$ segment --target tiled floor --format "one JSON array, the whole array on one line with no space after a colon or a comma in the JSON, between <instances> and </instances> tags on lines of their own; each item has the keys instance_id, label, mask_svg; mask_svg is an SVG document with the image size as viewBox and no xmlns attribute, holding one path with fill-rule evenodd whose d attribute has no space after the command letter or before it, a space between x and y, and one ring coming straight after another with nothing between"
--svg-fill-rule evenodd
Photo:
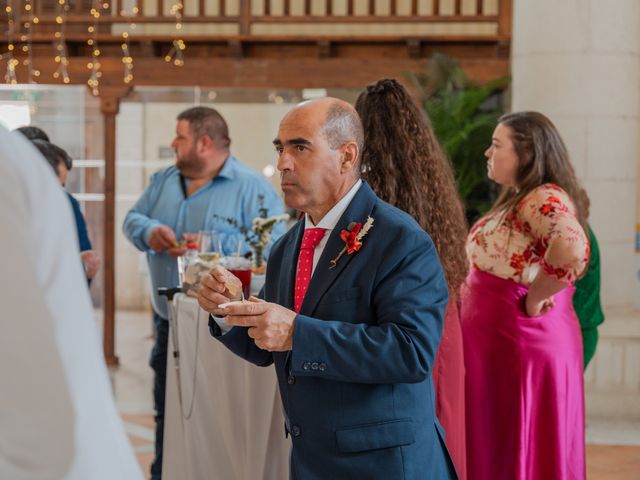
<instances>
[{"instance_id":1,"label":"tiled floor","mask_svg":"<svg viewBox=\"0 0 640 480\"><path fill-rule=\"evenodd\" d=\"M118 311L117 316L117 353L121 365L112 371L112 381L116 397L117 404L133 447L143 471L148 475L149 467L153 457L154 428L152 394L152 375L147 363L152 344L151 315L147 313ZM587 423L587 480L640 480L640 422L606 422L589 419Z\"/></svg>"}]
</instances>

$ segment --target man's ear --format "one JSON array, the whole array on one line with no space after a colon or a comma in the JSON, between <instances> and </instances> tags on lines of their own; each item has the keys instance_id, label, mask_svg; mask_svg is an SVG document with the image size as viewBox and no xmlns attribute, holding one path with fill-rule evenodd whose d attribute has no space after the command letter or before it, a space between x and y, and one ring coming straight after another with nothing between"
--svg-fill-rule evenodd
<instances>
[{"instance_id":1,"label":"man's ear","mask_svg":"<svg viewBox=\"0 0 640 480\"><path fill-rule=\"evenodd\" d=\"M209 136L205 134L200 137L197 141L197 145L199 153L200 152L205 152L215 148L215 145L213 141Z\"/></svg>"},{"instance_id":2,"label":"man's ear","mask_svg":"<svg viewBox=\"0 0 640 480\"><path fill-rule=\"evenodd\" d=\"M356 167L359 154L359 150L358 145L354 142L349 142L343 146L343 151L341 167L341 173L344 173L348 171L353 171Z\"/></svg>"}]
</instances>

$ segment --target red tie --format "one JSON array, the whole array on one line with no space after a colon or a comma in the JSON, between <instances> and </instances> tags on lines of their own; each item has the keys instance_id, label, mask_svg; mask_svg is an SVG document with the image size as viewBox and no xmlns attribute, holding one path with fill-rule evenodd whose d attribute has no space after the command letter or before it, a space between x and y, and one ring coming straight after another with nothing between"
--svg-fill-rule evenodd
<instances>
[{"instance_id":1,"label":"red tie","mask_svg":"<svg viewBox=\"0 0 640 480\"><path fill-rule=\"evenodd\" d=\"M319 228L309 228L305 229L300 249L295 285L294 305L294 309L297 314L300 310L311 278L312 272L314 250L324 236L327 229Z\"/></svg>"}]
</instances>

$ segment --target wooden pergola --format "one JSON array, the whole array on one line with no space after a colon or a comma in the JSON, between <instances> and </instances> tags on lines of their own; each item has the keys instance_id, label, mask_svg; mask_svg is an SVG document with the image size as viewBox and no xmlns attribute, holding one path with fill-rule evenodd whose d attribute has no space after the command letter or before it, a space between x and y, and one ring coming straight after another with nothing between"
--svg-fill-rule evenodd
<instances>
[{"instance_id":1,"label":"wooden pergola","mask_svg":"<svg viewBox=\"0 0 640 480\"><path fill-rule=\"evenodd\" d=\"M113 5L100 1L78 0L72 4L64 0L67 6L63 20L68 61L69 84L86 84L90 72L87 65L94 61L95 45L89 45L88 39L95 38L99 46L100 77L97 92L104 121L105 193L104 241L104 350L107 363L114 366L119 362L115 353L115 185L116 118L121 100L136 86L195 86L221 88L360 88L382 77L401 77L404 72L423 72L433 52L441 52L456 58L471 79L483 82L509 74L511 32L512 0L494 0L498 12L485 14L487 0L388 0L386 11L380 14L373 0L358 3L354 0L324 0L321 9L310 0L236 0L234 4L229 0L178 0L170 10L163 0L152 0L134 4L118 0ZM43 83L62 83L63 79L53 77L60 64L53 61L52 44L60 30L60 3L56 0L7 0L14 23L0 45L3 52L13 43L15 59L23 60L20 45L25 45L24 24L29 21L29 52L40 71L37 81ZM402 33L402 26L444 25L488 25L493 33L485 34ZM128 49L134 61L134 79L128 83L123 80L123 31L128 31ZM333 25L345 25L360 31L365 24L370 34L303 34L309 28L330 30ZM177 38L185 41L184 64L180 67L164 60ZM230 34L187 33L188 27L206 29L207 25L224 26L234 32ZM390 25L397 26L400 33L391 35L376 34L377 29ZM16 69L16 80L22 84L31 80L26 69ZM279 28L295 25L303 33L287 34L277 32ZM140 33L148 26L164 27L163 33ZM90 13L92 8L102 11L98 20ZM96 27L94 38L86 32L91 25ZM4 21L9 22L9 11L4 10ZM32 6L27 12L24 7L27 2ZM137 29L129 28L134 21Z\"/></svg>"}]
</instances>

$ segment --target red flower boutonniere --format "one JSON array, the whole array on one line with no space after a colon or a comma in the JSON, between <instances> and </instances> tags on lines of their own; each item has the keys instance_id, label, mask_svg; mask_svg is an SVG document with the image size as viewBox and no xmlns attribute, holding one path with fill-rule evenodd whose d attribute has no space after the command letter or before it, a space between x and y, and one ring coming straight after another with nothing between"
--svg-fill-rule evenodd
<instances>
[{"instance_id":1,"label":"red flower boutonniere","mask_svg":"<svg viewBox=\"0 0 640 480\"><path fill-rule=\"evenodd\" d=\"M345 252L350 255L360 250L362 246L362 239L368 232L372 228L374 221L373 217L368 217L364 226L360 223L353 222L349 224L346 230L342 230L340 234L341 239L345 242L345 247L340 252L337 257L330 261L330 268L334 268L339 260L344 254Z\"/></svg>"}]
</instances>

